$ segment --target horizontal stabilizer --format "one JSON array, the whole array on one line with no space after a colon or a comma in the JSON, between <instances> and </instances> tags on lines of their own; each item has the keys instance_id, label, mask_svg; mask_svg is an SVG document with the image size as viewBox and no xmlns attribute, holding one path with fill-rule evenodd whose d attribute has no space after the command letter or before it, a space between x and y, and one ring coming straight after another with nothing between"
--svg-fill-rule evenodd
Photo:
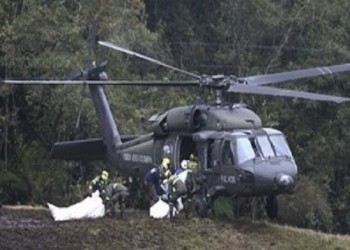
<instances>
[{"instance_id":1,"label":"horizontal stabilizer","mask_svg":"<svg viewBox=\"0 0 350 250\"><path fill-rule=\"evenodd\" d=\"M96 139L79 140L63 142L59 142L55 143L51 151L50 158L54 159L65 160L101 160L105 159L105 155L106 149L102 138L94 138Z\"/></svg>"}]
</instances>

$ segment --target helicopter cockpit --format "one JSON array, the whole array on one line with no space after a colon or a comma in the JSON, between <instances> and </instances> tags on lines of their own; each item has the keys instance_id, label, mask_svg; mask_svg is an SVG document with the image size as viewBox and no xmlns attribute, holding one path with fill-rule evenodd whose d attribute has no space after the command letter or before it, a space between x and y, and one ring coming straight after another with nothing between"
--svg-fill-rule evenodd
<instances>
[{"instance_id":1,"label":"helicopter cockpit","mask_svg":"<svg viewBox=\"0 0 350 250\"><path fill-rule=\"evenodd\" d=\"M221 152L219 156L221 164L217 164L216 168L222 168L221 172L225 173L221 180L227 185L235 185L239 182L244 182L248 185L245 188L266 191L271 190L276 193L285 192L291 192L294 187L297 173L297 167L290 149L282 132L271 128L262 128L253 130L241 130L235 131L226 136L221 145ZM235 181L230 182L226 182L226 176L232 176L233 173ZM241 190L242 194L245 191Z\"/></svg>"},{"instance_id":2,"label":"helicopter cockpit","mask_svg":"<svg viewBox=\"0 0 350 250\"><path fill-rule=\"evenodd\" d=\"M250 160L255 160L260 159L262 160L274 158L283 157L289 158L290 160L294 161L291 151L287 143L283 134L279 131L274 129L268 128L261 129L266 133L253 134L251 131L237 132L232 133L235 139L236 140L231 141L230 149L228 153L237 155L237 164L240 165Z\"/></svg>"}]
</instances>

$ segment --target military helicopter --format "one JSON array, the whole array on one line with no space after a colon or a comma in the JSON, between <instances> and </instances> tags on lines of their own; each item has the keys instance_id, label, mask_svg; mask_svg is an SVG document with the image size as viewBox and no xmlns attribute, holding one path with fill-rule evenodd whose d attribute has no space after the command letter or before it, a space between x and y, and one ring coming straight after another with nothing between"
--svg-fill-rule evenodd
<instances>
[{"instance_id":1,"label":"military helicopter","mask_svg":"<svg viewBox=\"0 0 350 250\"><path fill-rule=\"evenodd\" d=\"M242 77L219 75L198 75L173 66L106 41L96 41L99 45L124 53L186 75L192 79L184 81L145 81L107 80L107 61L97 66L93 62L82 71L64 81L48 81L36 80L27 81L4 80L8 84L80 84L88 87L91 93L99 123L101 137L55 143L51 152L51 159L70 160L106 160L114 170L131 179L132 186L138 188L137 184L150 169L159 164L164 157L170 158L173 170L180 168L180 162L194 154L198 158L199 167L196 174L199 188L194 201L196 214L202 218L207 215L207 210L219 196L236 197L266 197L266 210L269 217L275 219L278 215L278 207L276 195L286 193L292 193L297 181L297 166L283 132L276 129L263 127L260 117L244 104L223 104L222 97L224 93L243 93L289 97L340 103L350 101L350 98L277 88L265 85L350 71L350 64L344 64L290 71L280 73ZM212 89L215 94L215 104L191 105L173 108L163 113L152 116L149 120L154 124L151 133L139 136L122 136L119 132L104 91L104 85L149 86L177 87L195 86ZM96 22L90 32L89 57L91 57L96 38Z\"/></svg>"}]
</instances>

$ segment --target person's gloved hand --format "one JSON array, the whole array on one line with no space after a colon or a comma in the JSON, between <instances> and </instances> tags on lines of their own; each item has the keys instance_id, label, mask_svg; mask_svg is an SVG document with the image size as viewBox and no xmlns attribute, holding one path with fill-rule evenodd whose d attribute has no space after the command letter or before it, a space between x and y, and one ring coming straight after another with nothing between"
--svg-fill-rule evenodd
<instances>
[{"instance_id":1,"label":"person's gloved hand","mask_svg":"<svg viewBox=\"0 0 350 250\"><path fill-rule=\"evenodd\" d=\"M172 195L168 195L168 199L169 201L173 201L174 200L174 196Z\"/></svg>"},{"instance_id":2,"label":"person's gloved hand","mask_svg":"<svg viewBox=\"0 0 350 250\"><path fill-rule=\"evenodd\" d=\"M162 194L160 198L164 201L168 201L168 196L165 194L163 194L163 196Z\"/></svg>"}]
</instances>

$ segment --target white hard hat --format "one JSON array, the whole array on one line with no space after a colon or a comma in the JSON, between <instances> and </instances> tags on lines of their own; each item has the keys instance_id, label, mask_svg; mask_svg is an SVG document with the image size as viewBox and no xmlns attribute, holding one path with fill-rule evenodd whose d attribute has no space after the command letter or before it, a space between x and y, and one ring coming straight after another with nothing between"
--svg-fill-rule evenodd
<instances>
[{"instance_id":1,"label":"white hard hat","mask_svg":"<svg viewBox=\"0 0 350 250\"><path fill-rule=\"evenodd\" d=\"M183 160L181 163L181 168L186 169L187 169L188 165L188 161L187 160Z\"/></svg>"}]
</instances>

